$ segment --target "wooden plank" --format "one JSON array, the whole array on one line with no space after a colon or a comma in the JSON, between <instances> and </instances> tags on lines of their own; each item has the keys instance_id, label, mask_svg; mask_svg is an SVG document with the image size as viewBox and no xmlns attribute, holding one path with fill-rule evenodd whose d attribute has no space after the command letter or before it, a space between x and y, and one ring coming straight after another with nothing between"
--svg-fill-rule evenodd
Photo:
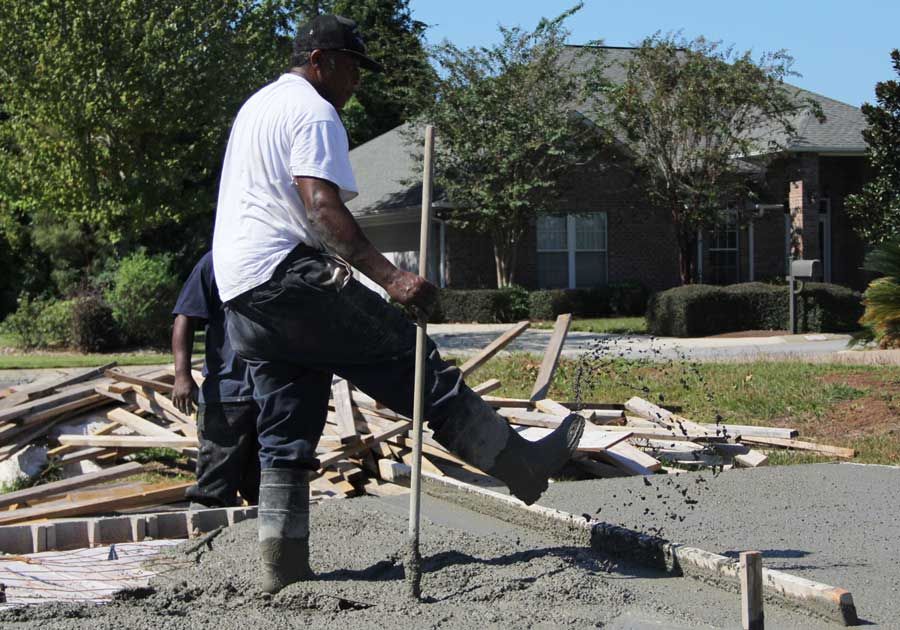
<instances>
[{"instance_id":1,"label":"wooden plank","mask_svg":"<svg viewBox=\"0 0 900 630\"><path fill-rule=\"evenodd\" d=\"M459 368L464 378L465 378L485 363L525 331L530 326L530 322L526 321L521 321L516 324L497 338L468 360Z\"/></svg>"},{"instance_id":2,"label":"wooden plank","mask_svg":"<svg viewBox=\"0 0 900 630\"><path fill-rule=\"evenodd\" d=\"M557 318L550 340L545 351L543 360L529 399L533 401L546 398L550 388L559 358L571 321L571 314L561 314Z\"/></svg>"},{"instance_id":3,"label":"wooden plank","mask_svg":"<svg viewBox=\"0 0 900 630\"><path fill-rule=\"evenodd\" d=\"M530 399L509 397L503 397L484 395L483 400L493 407L505 407L527 409L532 409L534 406L534 401ZM578 407L583 409L598 410L624 410L624 405L620 403L614 403L591 401L567 401L557 400L557 402L569 408Z\"/></svg>"},{"instance_id":4,"label":"wooden plank","mask_svg":"<svg viewBox=\"0 0 900 630\"><path fill-rule=\"evenodd\" d=\"M769 463L768 456L761 452L756 450L749 450L748 453L735 455L733 459L735 465L743 467L756 467L766 465Z\"/></svg>"},{"instance_id":5,"label":"wooden plank","mask_svg":"<svg viewBox=\"0 0 900 630\"><path fill-rule=\"evenodd\" d=\"M175 436L174 433L171 437L153 436L140 436L100 435L64 435L59 436L58 440L60 444L78 446L108 448L124 448L137 449L163 447L176 449L187 448L198 448L197 438Z\"/></svg>"},{"instance_id":6,"label":"wooden plank","mask_svg":"<svg viewBox=\"0 0 900 630\"><path fill-rule=\"evenodd\" d=\"M762 564L762 554L758 550L739 553L739 572L741 591L741 606L742 630L764 630L764 624Z\"/></svg>"},{"instance_id":7,"label":"wooden plank","mask_svg":"<svg viewBox=\"0 0 900 630\"><path fill-rule=\"evenodd\" d=\"M727 424L713 424L705 423L701 425L708 429L715 431L716 429L725 430L732 436L741 435L760 437L771 437L787 439L796 438L799 434L799 430L792 428L768 427L762 426Z\"/></svg>"},{"instance_id":8,"label":"wooden plank","mask_svg":"<svg viewBox=\"0 0 900 630\"><path fill-rule=\"evenodd\" d=\"M182 413L175 406L167 396L150 388L136 385L132 385L132 389L138 398L143 397L159 406L169 414L175 417L179 423L191 425L197 425L194 417Z\"/></svg>"},{"instance_id":9,"label":"wooden plank","mask_svg":"<svg viewBox=\"0 0 900 630\"><path fill-rule=\"evenodd\" d=\"M15 423L5 423L0 426L0 443L7 444L20 441L25 434L32 434L35 428L54 420L72 416L92 408L104 405L108 402L100 395L91 394L84 398L75 400L41 411L20 419Z\"/></svg>"},{"instance_id":10,"label":"wooden plank","mask_svg":"<svg viewBox=\"0 0 900 630\"><path fill-rule=\"evenodd\" d=\"M337 425L337 433L342 443L352 443L359 440L359 435L356 426L350 383L346 379L341 379L332 385L332 393L334 401Z\"/></svg>"},{"instance_id":11,"label":"wooden plank","mask_svg":"<svg viewBox=\"0 0 900 630\"><path fill-rule=\"evenodd\" d=\"M345 458L349 455L358 453L367 450L373 445L391 438L406 432L411 426L411 421L395 422L391 427L366 436L362 436L357 443L346 445L319 458L320 462L320 468L325 468L335 462Z\"/></svg>"},{"instance_id":12,"label":"wooden plank","mask_svg":"<svg viewBox=\"0 0 900 630\"><path fill-rule=\"evenodd\" d=\"M126 401L136 403L139 408L160 418L167 420L172 423L171 430L179 429L188 437L196 437L197 433L196 423L188 416L175 409L173 404L163 395L151 390L140 393L133 391L126 395Z\"/></svg>"},{"instance_id":13,"label":"wooden plank","mask_svg":"<svg viewBox=\"0 0 900 630\"><path fill-rule=\"evenodd\" d=\"M85 460L92 460L109 453L116 453L116 449L109 449L94 447L90 448L82 449L67 453L55 459L56 464L63 465L73 463Z\"/></svg>"},{"instance_id":14,"label":"wooden plank","mask_svg":"<svg viewBox=\"0 0 900 630\"><path fill-rule=\"evenodd\" d=\"M776 446L793 449L814 452L826 455L849 459L854 457L856 453L855 449L834 446L804 441L790 439L765 437L747 436L742 435L740 439L741 443L749 443L770 446Z\"/></svg>"},{"instance_id":15,"label":"wooden plank","mask_svg":"<svg viewBox=\"0 0 900 630\"><path fill-rule=\"evenodd\" d=\"M139 416L123 408L117 408L107 412L107 418L144 436L154 436L176 438L180 437L171 431Z\"/></svg>"},{"instance_id":16,"label":"wooden plank","mask_svg":"<svg viewBox=\"0 0 900 630\"><path fill-rule=\"evenodd\" d=\"M59 393L21 404L11 408L0 411L0 422L12 422L64 404L84 398L92 394L95 386L91 384L74 386Z\"/></svg>"},{"instance_id":17,"label":"wooden plank","mask_svg":"<svg viewBox=\"0 0 900 630\"><path fill-rule=\"evenodd\" d=\"M661 464L658 460L644 453L635 447L626 442L622 442L596 454L600 459L618 467L632 474L641 475L650 475L660 468Z\"/></svg>"},{"instance_id":18,"label":"wooden plank","mask_svg":"<svg viewBox=\"0 0 900 630\"><path fill-rule=\"evenodd\" d=\"M49 395L60 388L76 384L99 377L107 369L114 367L118 363L112 362L101 367L89 368L55 378L17 387L6 397L0 400L0 408L4 409Z\"/></svg>"},{"instance_id":19,"label":"wooden plank","mask_svg":"<svg viewBox=\"0 0 900 630\"><path fill-rule=\"evenodd\" d=\"M160 488L154 487L122 497L104 498L65 503L55 503L0 513L0 525L5 525L40 519L60 518L91 514L101 514L107 512L159 505L184 500L186 489L193 485L193 481Z\"/></svg>"},{"instance_id":20,"label":"wooden plank","mask_svg":"<svg viewBox=\"0 0 900 630\"><path fill-rule=\"evenodd\" d=\"M542 412L563 418L573 413L570 409L551 399L547 398L546 399L536 400L534 402L536 409Z\"/></svg>"},{"instance_id":21,"label":"wooden plank","mask_svg":"<svg viewBox=\"0 0 900 630\"><path fill-rule=\"evenodd\" d=\"M91 435L104 435L112 433L121 426L113 421L95 429L90 432ZM48 458L54 458L59 457L68 452L74 451L76 447L61 445L47 451Z\"/></svg>"},{"instance_id":22,"label":"wooden plank","mask_svg":"<svg viewBox=\"0 0 900 630\"><path fill-rule=\"evenodd\" d=\"M499 379L490 379L471 388L476 393L482 396L490 392L500 388L503 385Z\"/></svg>"},{"instance_id":23,"label":"wooden plank","mask_svg":"<svg viewBox=\"0 0 900 630\"><path fill-rule=\"evenodd\" d=\"M686 435L690 432L697 435L702 436L708 440L718 440L724 441L728 439L723 435L716 435L715 429L711 430L700 424L677 415L661 407L639 397L633 397L625 403L626 410L660 425L669 428Z\"/></svg>"},{"instance_id":24,"label":"wooden plank","mask_svg":"<svg viewBox=\"0 0 900 630\"><path fill-rule=\"evenodd\" d=\"M130 375L117 370L110 369L104 372L105 376L113 379L119 382L126 383L148 388L163 394L170 394L173 389L173 385L168 384L158 381Z\"/></svg>"},{"instance_id":25,"label":"wooden plank","mask_svg":"<svg viewBox=\"0 0 900 630\"><path fill-rule=\"evenodd\" d=\"M25 503L43 499L68 492L72 490L111 481L139 473L143 468L142 464L135 462L131 462L92 473L75 476L70 478L0 495L0 508L5 508L16 503Z\"/></svg>"},{"instance_id":26,"label":"wooden plank","mask_svg":"<svg viewBox=\"0 0 900 630\"><path fill-rule=\"evenodd\" d=\"M631 437L630 432L609 432L598 430L593 431L585 431L580 440L576 451L583 452L603 452ZM541 439L552 433L551 429L528 427L515 427L515 429L522 437L531 441L536 441Z\"/></svg>"}]
</instances>

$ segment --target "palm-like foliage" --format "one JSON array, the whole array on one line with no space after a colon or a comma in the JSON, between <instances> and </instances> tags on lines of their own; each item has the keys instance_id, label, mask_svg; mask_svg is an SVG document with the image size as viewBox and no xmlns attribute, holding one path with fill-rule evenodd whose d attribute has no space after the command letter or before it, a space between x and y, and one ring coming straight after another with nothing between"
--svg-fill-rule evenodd
<instances>
[{"instance_id":1,"label":"palm-like foliage","mask_svg":"<svg viewBox=\"0 0 900 630\"><path fill-rule=\"evenodd\" d=\"M881 347L900 347L900 239L884 243L868 255L865 264L865 268L885 275L870 283L864 295L865 312L860 322L872 330Z\"/></svg>"}]
</instances>

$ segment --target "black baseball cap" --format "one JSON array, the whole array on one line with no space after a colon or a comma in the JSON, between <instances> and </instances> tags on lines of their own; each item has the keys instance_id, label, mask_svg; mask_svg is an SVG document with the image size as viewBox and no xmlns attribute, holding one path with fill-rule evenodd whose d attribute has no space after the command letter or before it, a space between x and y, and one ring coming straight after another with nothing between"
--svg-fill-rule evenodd
<instances>
[{"instance_id":1,"label":"black baseball cap","mask_svg":"<svg viewBox=\"0 0 900 630\"><path fill-rule=\"evenodd\" d=\"M361 67L374 72L383 72L383 66L368 56L364 41L354 20L341 16L327 14L318 16L299 28L294 41L294 52L310 52L317 49L326 50L336 50L350 53L359 59Z\"/></svg>"}]
</instances>

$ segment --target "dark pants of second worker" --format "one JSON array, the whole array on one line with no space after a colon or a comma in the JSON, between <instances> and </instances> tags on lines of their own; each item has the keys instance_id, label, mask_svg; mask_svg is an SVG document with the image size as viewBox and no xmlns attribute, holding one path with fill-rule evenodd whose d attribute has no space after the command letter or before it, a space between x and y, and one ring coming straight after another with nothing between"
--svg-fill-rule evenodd
<instances>
[{"instance_id":1,"label":"dark pants of second worker","mask_svg":"<svg viewBox=\"0 0 900 630\"><path fill-rule=\"evenodd\" d=\"M339 262L309 248L298 246L276 270L271 280L227 303L228 333L233 346L249 365L260 414L258 425L261 468L293 468L318 469L315 449L325 425L332 373L344 377L364 392L402 414L411 416L415 366L415 327L403 312L352 278L345 284L332 281L342 270ZM437 429L447 416L447 404L462 385L459 370L442 360L430 339L426 367L426 415L432 428Z\"/></svg>"},{"instance_id":2,"label":"dark pants of second worker","mask_svg":"<svg viewBox=\"0 0 900 630\"><path fill-rule=\"evenodd\" d=\"M237 505L237 493L250 504L257 504L259 495L260 472L256 424L258 415L258 407L254 401L246 402L201 404L198 413L198 438L200 447L197 463L197 484L187 490L186 495L191 501L210 507L228 507Z\"/></svg>"}]
</instances>

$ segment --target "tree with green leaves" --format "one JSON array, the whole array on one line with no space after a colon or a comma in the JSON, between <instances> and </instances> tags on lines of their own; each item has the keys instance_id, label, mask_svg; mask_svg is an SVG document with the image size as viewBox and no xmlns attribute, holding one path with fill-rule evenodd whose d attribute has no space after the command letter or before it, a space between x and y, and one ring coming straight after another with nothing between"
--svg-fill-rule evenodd
<instances>
[{"instance_id":1,"label":"tree with green leaves","mask_svg":"<svg viewBox=\"0 0 900 630\"><path fill-rule=\"evenodd\" d=\"M859 194L847 196L846 205L848 214L854 221L856 231L865 241L874 244L900 238L900 80L889 80L875 84L875 94L877 105L863 104L861 110L867 121L867 129L862 133L868 145L868 158L875 177L864 186ZM900 78L900 50L894 49L891 54L893 68Z\"/></svg>"},{"instance_id":2,"label":"tree with green leaves","mask_svg":"<svg viewBox=\"0 0 900 630\"><path fill-rule=\"evenodd\" d=\"M0 91L5 119L0 122L0 232L19 255L39 257L42 267L69 272L65 285L81 272L92 269L115 248L128 251L141 242L156 250L175 251L193 259L203 246L211 230L220 165L231 122L242 101L288 65L293 2L274 0L6 0L0 4Z\"/></svg>"},{"instance_id":3,"label":"tree with green leaves","mask_svg":"<svg viewBox=\"0 0 900 630\"><path fill-rule=\"evenodd\" d=\"M742 205L755 187L750 173L763 164L766 158L785 148L795 132L792 122L800 111L808 109L820 117L820 107L813 101L801 98L783 82L791 74L792 58L783 51L765 54L756 59L700 37L690 41L671 35L656 34L645 39L623 64L624 78L621 82L601 84L599 89L611 106L612 117L640 171L646 176L648 193L653 203L665 212L674 227L678 247L680 279L684 285L693 280L697 230L714 226L727 206ZM757 168L748 168L751 161Z\"/></svg>"},{"instance_id":4,"label":"tree with green leaves","mask_svg":"<svg viewBox=\"0 0 900 630\"><path fill-rule=\"evenodd\" d=\"M533 31L500 26L501 41L490 47L461 49L446 41L434 48L434 57L440 69L436 103L425 111L422 118L435 125L438 133L435 158L436 180L453 204L448 217L451 225L488 235L492 238L498 288L514 284L518 244L539 213L556 211L565 176L596 154L603 141L596 127L572 109L585 84L583 75L575 71L579 58L565 53L565 20L581 8L580 4L555 19L542 19Z\"/></svg>"}]
</instances>

